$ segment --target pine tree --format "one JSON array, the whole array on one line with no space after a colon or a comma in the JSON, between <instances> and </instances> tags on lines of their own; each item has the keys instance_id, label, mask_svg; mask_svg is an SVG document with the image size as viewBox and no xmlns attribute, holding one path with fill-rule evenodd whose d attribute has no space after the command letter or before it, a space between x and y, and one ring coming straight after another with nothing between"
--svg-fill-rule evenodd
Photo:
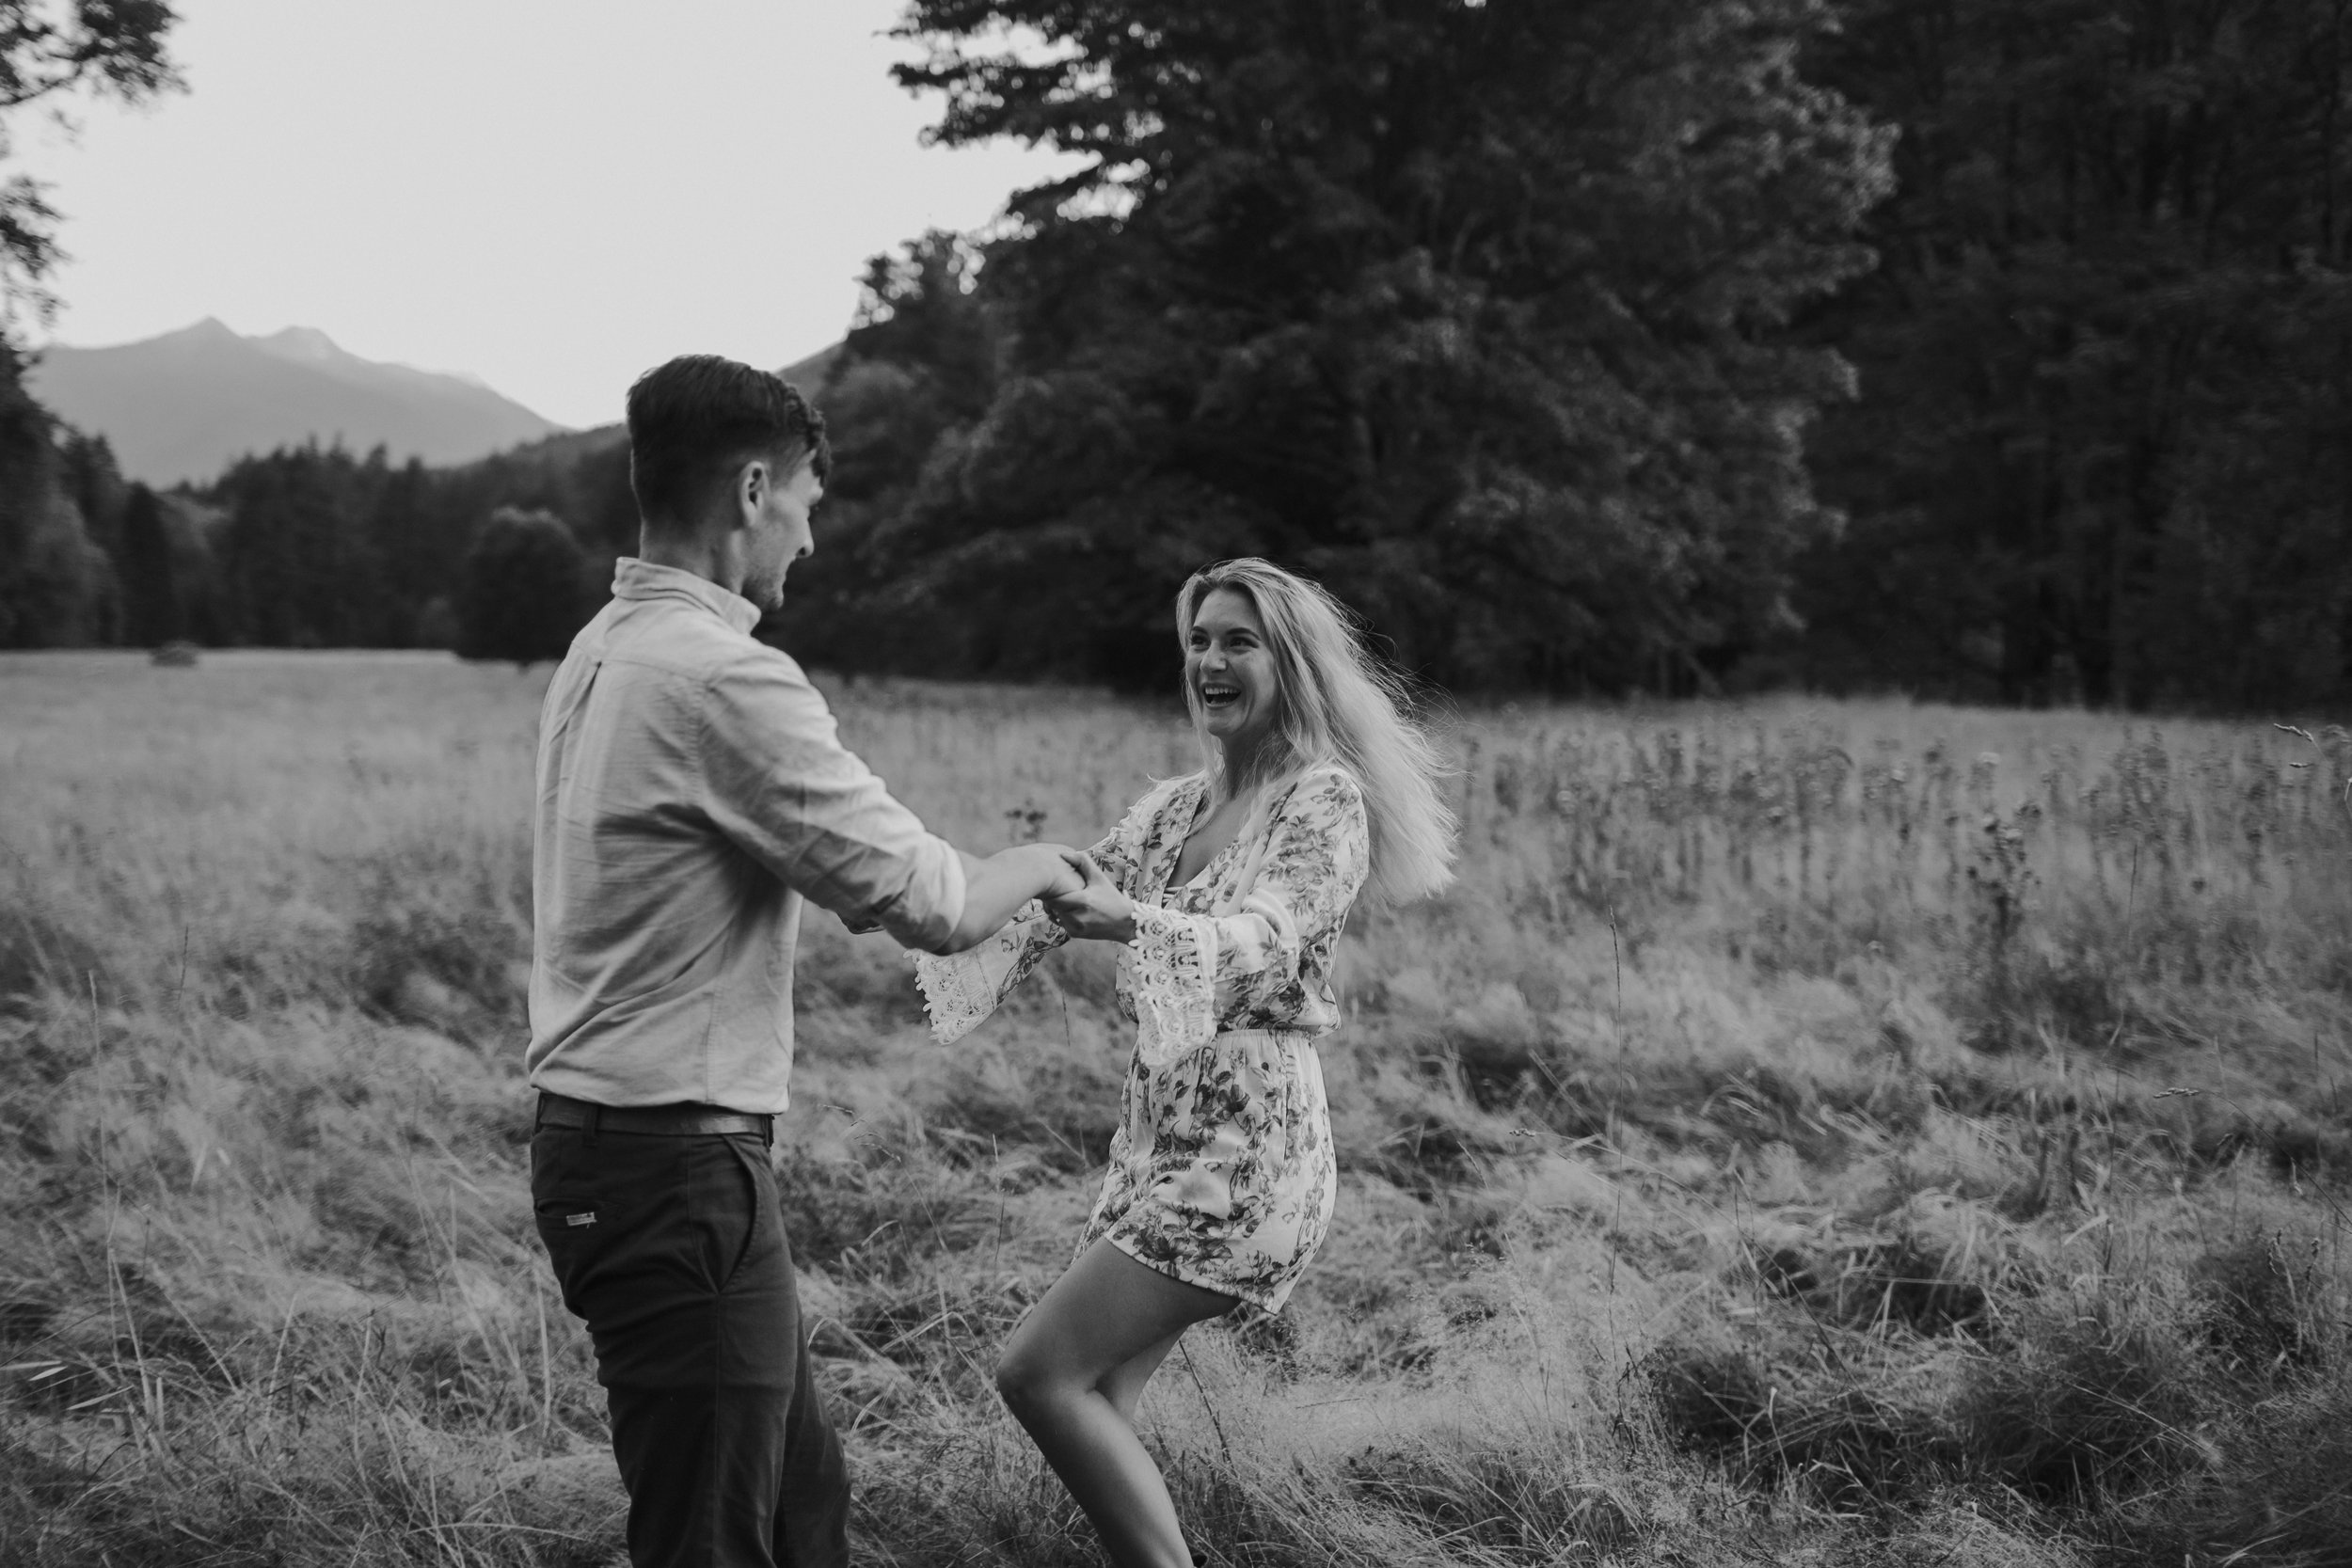
<instances>
[{"instance_id":1,"label":"pine tree","mask_svg":"<svg viewBox=\"0 0 2352 1568\"><path fill-rule=\"evenodd\" d=\"M153 647L185 638L188 618L183 610L173 548L157 497L145 484L132 484L123 507L117 566L123 602L123 642L133 646Z\"/></svg>"}]
</instances>

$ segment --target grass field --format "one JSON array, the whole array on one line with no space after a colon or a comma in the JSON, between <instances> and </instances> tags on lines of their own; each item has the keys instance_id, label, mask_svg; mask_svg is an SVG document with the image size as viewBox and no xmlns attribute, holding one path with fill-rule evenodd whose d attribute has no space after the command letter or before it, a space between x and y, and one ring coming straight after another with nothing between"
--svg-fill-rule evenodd
<instances>
[{"instance_id":1,"label":"grass field","mask_svg":"<svg viewBox=\"0 0 2352 1568\"><path fill-rule=\"evenodd\" d=\"M1196 1332L1144 1406L1199 1550L1214 1564L2352 1564L2352 739L2340 731L1792 701L1740 705L1474 709L1456 716L1465 875L1444 900L1353 924L1342 970L1349 1022L1325 1051L1343 1175L1336 1231L1289 1311ZM177 671L105 655L0 658L0 1555L8 1565L600 1563L618 1560L618 1497L583 1336L556 1302L525 1203L520 996L529 946L527 779L545 674L412 657L226 655ZM1110 1010L1107 954L1082 950L952 1053L930 1045L902 957L817 916L803 950L797 1102L778 1153L824 1374L853 1448L861 1548L876 1562L1054 1565L1098 1560L1090 1535L993 1401L993 1347L1064 1261L1105 1148L1127 1038ZM833 687L846 735L936 828L980 850L1029 834L1087 842L1188 749L1169 712L1077 693L864 684Z\"/></svg>"}]
</instances>

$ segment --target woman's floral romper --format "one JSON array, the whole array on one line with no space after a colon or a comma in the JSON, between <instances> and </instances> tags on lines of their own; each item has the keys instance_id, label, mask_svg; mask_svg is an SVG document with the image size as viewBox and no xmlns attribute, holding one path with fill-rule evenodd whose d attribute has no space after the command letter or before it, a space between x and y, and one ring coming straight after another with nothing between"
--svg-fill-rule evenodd
<instances>
[{"instance_id":1,"label":"woman's floral romper","mask_svg":"<svg viewBox=\"0 0 2352 1568\"><path fill-rule=\"evenodd\" d=\"M1135 905L1136 937L1119 955L1118 1006L1138 1027L1104 1186L1079 1243L1079 1253L1103 1237L1148 1267L1274 1311L1281 1306L1328 1227L1337 1177L1315 1037L1334 1029L1340 1018L1329 977L1341 927L1368 870L1369 831L1360 787L1345 769L1325 763L1274 787L1239 836L1184 887L1168 885L1206 798L1200 774L1155 785L1089 853ZM914 958L936 1038L958 1039L996 1006L1064 935L1034 902L994 937L951 958Z\"/></svg>"}]
</instances>

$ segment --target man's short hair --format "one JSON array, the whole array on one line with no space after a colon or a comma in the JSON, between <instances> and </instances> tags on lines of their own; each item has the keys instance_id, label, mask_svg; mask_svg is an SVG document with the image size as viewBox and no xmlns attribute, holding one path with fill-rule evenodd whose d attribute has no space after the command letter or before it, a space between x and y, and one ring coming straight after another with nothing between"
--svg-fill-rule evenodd
<instances>
[{"instance_id":1,"label":"man's short hair","mask_svg":"<svg viewBox=\"0 0 2352 1568\"><path fill-rule=\"evenodd\" d=\"M761 457L772 462L780 483L806 460L821 483L831 475L832 456L822 416L799 390L777 375L718 356L697 355L677 356L638 377L627 396L627 421L631 451L630 481L642 517L650 525L689 524L698 519L715 486L730 483L743 464Z\"/></svg>"}]
</instances>

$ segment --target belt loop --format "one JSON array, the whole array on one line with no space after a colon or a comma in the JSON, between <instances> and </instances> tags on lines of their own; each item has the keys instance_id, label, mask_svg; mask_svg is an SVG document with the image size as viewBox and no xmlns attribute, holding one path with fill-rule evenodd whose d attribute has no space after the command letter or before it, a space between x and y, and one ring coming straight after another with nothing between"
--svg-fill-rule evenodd
<instances>
[{"instance_id":1,"label":"belt loop","mask_svg":"<svg viewBox=\"0 0 2352 1568\"><path fill-rule=\"evenodd\" d=\"M763 1146L772 1152L775 1137L775 1116L771 1114L762 1117L763 1129Z\"/></svg>"},{"instance_id":2,"label":"belt loop","mask_svg":"<svg viewBox=\"0 0 2352 1568\"><path fill-rule=\"evenodd\" d=\"M581 1130L583 1145L592 1147L596 1143L603 1108L600 1103L585 1102L584 1117Z\"/></svg>"}]
</instances>

